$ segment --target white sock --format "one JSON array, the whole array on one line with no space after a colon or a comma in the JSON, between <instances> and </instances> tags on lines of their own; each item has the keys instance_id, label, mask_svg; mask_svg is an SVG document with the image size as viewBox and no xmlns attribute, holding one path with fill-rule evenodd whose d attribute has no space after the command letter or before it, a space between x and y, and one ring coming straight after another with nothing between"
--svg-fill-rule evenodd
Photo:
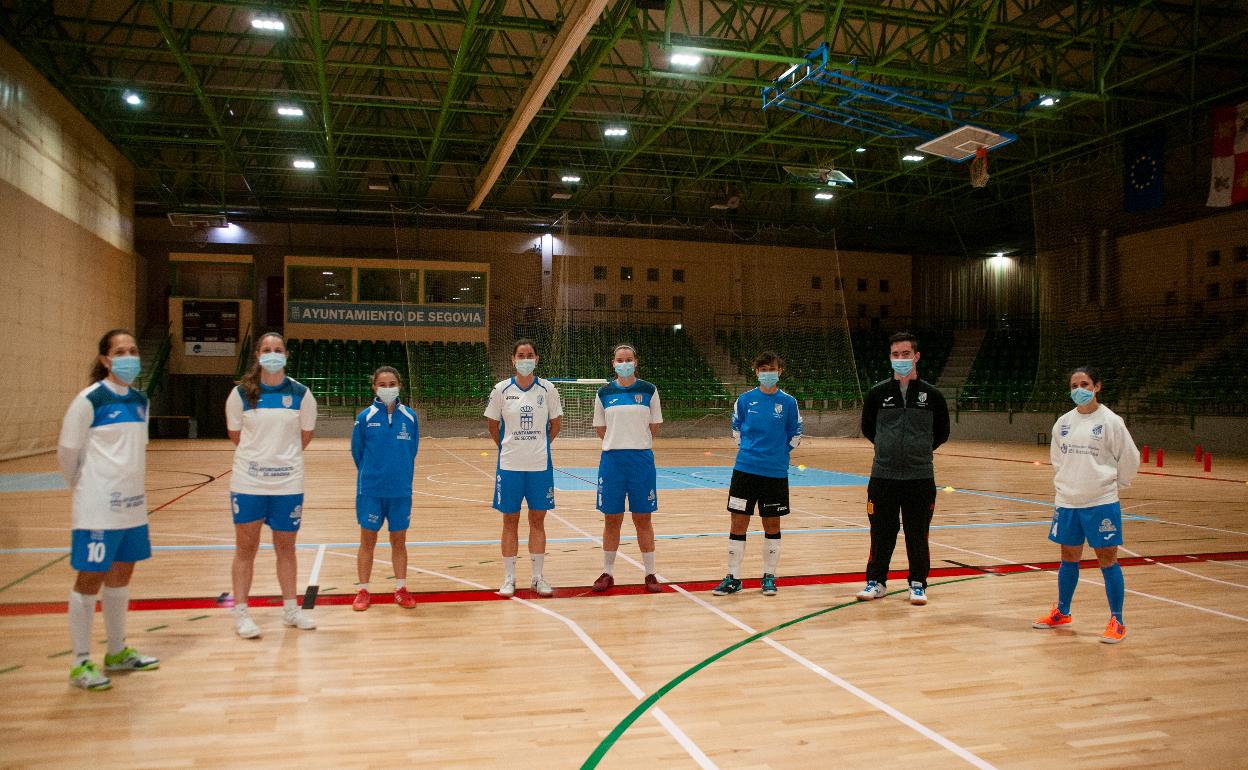
<instances>
[{"instance_id":1,"label":"white sock","mask_svg":"<svg viewBox=\"0 0 1248 770\"><path fill-rule=\"evenodd\" d=\"M367 592L369 591L370 583L368 582L363 582L358 584L359 589Z\"/></svg>"},{"instance_id":2,"label":"white sock","mask_svg":"<svg viewBox=\"0 0 1248 770\"><path fill-rule=\"evenodd\" d=\"M245 602L241 603L236 603L233 608L236 615L243 615L247 614L248 610L248 604Z\"/></svg>"},{"instance_id":3,"label":"white sock","mask_svg":"<svg viewBox=\"0 0 1248 770\"><path fill-rule=\"evenodd\" d=\"M396 591L401 589L405 589L408 581L404 578L396 579Z\"/></svg>"},{"instance_id":4,"label":"white sock","mask_svg":"<svg viewBox=\"0 0 1248 770\"><path fill-rule=\"evenodd\" d=\"M642 552L642 558L645 569L645 574L650 575L655 573L655 552Z\"/></svg>"},{"instance_id":5,"label":"white sock","mask_svg":"<svg viewBox=\"0 0 1248 770\"><path fill-rule=\"evenodd\" d=\"M513 556L511 557L503 557L505 574L506 579L511 579L514 583L517 557Z\"/></svg>"},{"instance_id":6,"label":"white sock","mask_svg":"<svg viewBox=\"0 0 1248 770\"><path fill-rule=\"evenodd\" d=\"M296 599L283 599L283 606L284 612L289 613L294 611L298 608Z\"/></svg>"},{"instance_id":7,"label":"white sock","mask_svg":"<svg viewBox=\"0 0 1248 770\"><path fill-rule=\"evenodd\" d=\"M770 574L774 576L776 573L780 558L781 539L778 537L772 538L768 536L765 540L765 548L763 559L764 574Z\"/></svg>"},{"instance_id":8,"label":"white sock","mask_svg":"<svg viewBox=\"0 0 1248 770\"><path fill-rule=\"evenodd\" d=\"M737 540L730 538L728 549L728 568L729 572L733 577L740 578L745 552L746 543L745 539Z\"/></svg>"},{"instance_id":9,"label":"white sock","mask_svg":"<svg viewBox=\"0 0 1248 770\"><path fill-rule=\"evenodd\" d=\"M543 572L545 553L540 554L531 554L532 574L534 579L542 577Z\"/></svg>"},{"instance_id":10,"label":"white sock","mask_svg":"<svg viewBox=\"0 0 1248 770\"><path fill-rule=\"evenodd\" d=\"M91 640L91 632L96 601L96 596L82 594L71 590L68 606L68 616L75 666L89 659Z\"/></svg>"},{"instance_id":11,"label":"white sock","mask_svg":"<svg viewBox=\"0 0 1248 770\"><path fill-rule=\"evenodd\" d=\"M107 633L107 654L116 654L125 648L125 630L129 599L128 586L116 587L105 586L101 593L100 603L105 622Z\"/></svg>"},{"instance_id":12,"label":"white sock","mask_svg":"<svg viewBox=\"0 0 1248 770\"><path fill-rule=\"evenodd\" d=\"M618 551L609 551L603 550L603 570L606 574L613 575L614 564Z\"/></svg>"}]
</instances>

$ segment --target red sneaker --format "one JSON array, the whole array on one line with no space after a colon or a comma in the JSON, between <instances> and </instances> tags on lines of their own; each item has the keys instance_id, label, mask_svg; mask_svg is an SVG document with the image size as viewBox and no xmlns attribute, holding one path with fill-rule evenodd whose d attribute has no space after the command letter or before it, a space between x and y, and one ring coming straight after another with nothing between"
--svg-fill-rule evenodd
<instances>
[{"instance_id":1,"label":"red sneaker","mask_svg":"<svg viewBox=\"0 0 1248 770\"><path fill-rule=\"evenodd\" d=\"M614 580L611 574L604 572L596 579L592 585L592 592L603 592L614 586Z\"/></svg>"},{"instance_id":2,"label":"red sneaker","mask_svg":"<svg viewBox=\"0 0 1248 770\"><path fill-rule=\"evenodd\" d=\"M662 584L659 583L655 574L649 574L645 576L645 587L647 592L654 593L658 593L662 592Z\"/></svg>"},{"instance_id":3,"label":"red sneaker","mask_svg":"<svg viewBox=\"0 0 1248 770\"><path fill-rule=\"evenodd\" d=\"M1033 622L1032 627L1038 629L1050 629L1071 623L1072 618L1070 614L1063 614L1058 610L1057 605L1053 605L1050 611L1045 615L1038 618Z\"/></svg>"},{"instance_id":4,"label":"red sneaker","mask_svg":"<svg viewBox=\"0 0 1248 770\"><path fill-rule=\"evenodd\" d=\"M411 595L405 587L396 589L394 594L395 604L404 609L411 609L415 608L417 603L415 597Z\"/></svg>"},{"instance_id":5,"label":"red sneaker","mask_svg":"<svg viewBox=\"0 0 1248 770\"><path fill-rule=\"evenodd\" d=\"M359 612L365 611L371 606L371 597L368 591L364 589L360 589L357 594L352 604L353 610Z\"/></svg>"},{"instance_id":6,"label":"red sneaker","mask_svg":"<svg viewBox=\"0 0 1248 770\"><path fill-rule=\"evenodd\" d=\"M1113 644L1120 643L1124 638L1126 634L1125 626L1114 617L1112 615L1100 640L1102 643Z\"/></svg>"}]
</instances>

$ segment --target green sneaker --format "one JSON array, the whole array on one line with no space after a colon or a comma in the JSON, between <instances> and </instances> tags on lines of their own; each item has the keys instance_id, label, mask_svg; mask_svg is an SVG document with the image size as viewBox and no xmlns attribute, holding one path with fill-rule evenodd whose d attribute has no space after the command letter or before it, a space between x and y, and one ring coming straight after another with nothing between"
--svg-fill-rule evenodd
<instances>
[{"instance_id":1,"label":"green sneaker","mask_svg":"<svg viewBox=\"0 0 1248 770\"><path fill-rule=\"evenodd\" d=\"M71 669L70 676L70 683L74 686L90 691L111 689L111 680L99 671L93 662L87 660Z\"/></svg>"},{"instance_id":2,"label":"green sneaker","mask_svg":"<svg viewBox=\"0 0 1248 770\"><path fill-rule=\"evenodd\" d=\"M777 589L775 576L771 574L763 574L761 582L761 590L763 595L768 596L773 596L777 594Z\"/></svg>"},{"instance_id":3,"label":"green sneaker","mask_svg":"<svg viewBox=\"0 0 1248 770\"><path fill-rule=\"evenodd\" d=\"M713 595L720 596L737 593L741 590L742 584L740 580L735 578L732 574L728 574L712 591Z\"/></svg>"},{"instance_id":4,"label":"green sneaker","mask_svg":"<svg viewBox=\"0 0 1248 770\"><path fill-rule=\"evenodd\" d=\"M142 655L132 647L127 646L117 653L106 655L104 659L106 671L136 671L153 670L159 668L159 660L153 657Z\"/></svg>"}]
</instances>

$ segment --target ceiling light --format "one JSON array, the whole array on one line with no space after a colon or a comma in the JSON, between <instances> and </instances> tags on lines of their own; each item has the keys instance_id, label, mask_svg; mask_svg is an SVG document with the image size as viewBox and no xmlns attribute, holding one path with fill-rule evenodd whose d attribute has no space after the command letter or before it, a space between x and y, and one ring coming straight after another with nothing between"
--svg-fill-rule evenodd
<instances>
[{"instance_id":1,"label":"ceiling light","mask_svg":"<svg viewBox=\"0 0 1248 770\"><path fill-rule=\"evenodd\" d=\"M834 194L829 192L817 192L814 197L819 200L830 200L834 198Z\"/></svg>"},{"instance_id":2,"label":"ceiling light","mask_svg":"<svg viewBox=\"0 0 1248 770\"><path fill-rule=\"evenodd\" d=\"M140 106L142 103L142 98L136 93L132 91L127 91L123 93L123 98L126 103L132 106Z\"/></svg>"},{"instance_id":3,"label":"ceiling light","mask_svg":"<svg viewBox=\"0 0 1248 770\"><path fill-rule=\"evenodd\" d=\"M628 129L624 127L608 127L604 129L604 136L609 137L622 137L628 135Z\"/></svg>"},{"instance_id":4,"label":"ceiling light","mask_svg":"<svg viewBox=\"0 0 1248 770\"><path fill-rule=\"evenodd\" d=\"M386 179L382 178L369 178L367 181L367 189L370 191L382 192L389 191L391 188L390 182Z\"/></svg>"},{"instance_id":5,"label":"ceiling light","mask_svg":"<svg viewBox=\"0 0 1248 770\"><path fill-rule=\"evenodd\" d=\"M567 183L573 184L581 182L581 177L577 175L562 175L562 182Z\"/></svg>"},{"instance_id":6,"label":"ceiling light","mask_svg":"<svg viewBox=\"0 0 1248 770\"><path fill-rule=\"evenodd\" d=\"M915 162L924 160L924 157L922 155L912 154L907 154L902 157L902 161Z\"/></svg>"},{"instance_id":7,"label":"ceiling light","mask_svg":"<svg viewBox=\"0 0 1248 770\"><path fill-rule=\"evenodd\" d=\"M322 275L328 276L332 276L334 272L330 271L322 271Z\"/></svg>"},{"instance_id":8,"label":"ceiling light","mask_svg":"<svg viewBox=\"0 0 1248 770\"><path fill-rule=\"evenodd\" d=\"M672 66L687 67L691 68L699 65L702 61L702 57L696 54L684 53L674 53L670 55L669 61Z\"/></svg>"},{"instance_id":9,"label":"ceiling light","mask_svg":"<svg viewBox=\"0 0 1248 770\"><path fill-rule=\"evenodd\" d=\"M277 114L281 116L292 117L300 117L304 116L304 112L302 108L295 106L282 105L277 107Z\"/></svg>"},{"instance_id":10,"label":"ceiling light","mask_svg":"<svg viewBox=\"0 0 1248 770\"><path fill-rule=\"evenodd\" d=\"M1041 96L1038 105L1048 107L1054 106L1058 99L1050 96Z\"/></svg>"},{"instance_id":11,"label":"ceiling light","mask_svg":"<svg viewBox=\"0 0 1248 770\"><path fill-rule=\"evenodd\" d=\"M864 147L860 146L855 149L855 152L860 153L864 153L868 150Z\"/></svg>"},{"instance_id":12,"label":"ceiling light","mask_svg":"<svg viewBox=\"0 0 1248 770\"><path fill-rule=\"evenodd\" d=\"M256 16L251 19L251 24L254 29L265 31L281 32L285 30L285 24L281 19L273 16Z\"/></svg>"},{"instance_id":13,"label":"ceiling light","mask_svg":"<svg viewBox=\"0 0 1248 770\"><path fill-rule=\"evenodd\" d=\"M292 164L294 168L307 170L316 168L316 164L313 160L305 159L295 159Z\"/></svg>"},{"instance_id":14,"label":"ceiling light","mask_svg":"<svg viewBox=\"0 0 1248 770\"><path fill-rule=\"evenodd\" d=\"M572 198L572 194L565 192L556 192L551 194L551 198L555 200L567 200Z\"/></svg>"}]
</instances>

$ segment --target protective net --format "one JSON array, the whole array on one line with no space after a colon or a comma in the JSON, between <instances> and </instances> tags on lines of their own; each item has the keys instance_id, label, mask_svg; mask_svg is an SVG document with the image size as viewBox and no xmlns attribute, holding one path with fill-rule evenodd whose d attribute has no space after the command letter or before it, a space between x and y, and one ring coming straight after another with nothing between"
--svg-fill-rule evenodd
<instances>
[{"instance_id":1,"label":"protective net","mask_svg":"<svg viewBox=\"0 0 1248 770\"><path fill-rule=\"evenodd\" d=\"M607 379L566 379L553 381L560 398L563 413L560 435L569 438L592 438L596 436L592 423L594 399L599 388L607 383Z\"/></svg>"}]
</instances>

